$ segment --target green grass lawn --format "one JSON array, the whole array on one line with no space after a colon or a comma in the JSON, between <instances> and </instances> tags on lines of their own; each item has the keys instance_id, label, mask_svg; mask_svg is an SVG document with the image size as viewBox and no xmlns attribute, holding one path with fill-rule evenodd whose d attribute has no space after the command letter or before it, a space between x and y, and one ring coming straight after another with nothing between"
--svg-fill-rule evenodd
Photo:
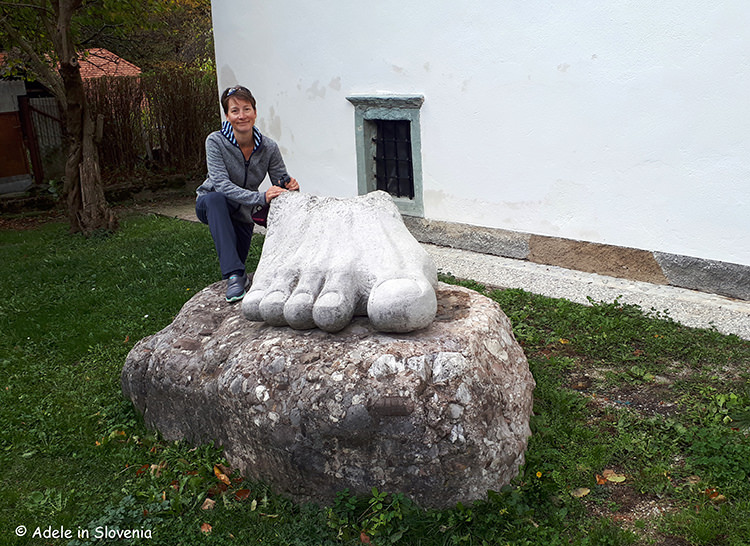
<instances>
[{"instance_id":1,"label":"green grass lawn","mask_svg":"<svg viewBox=\"0 0 750 546\"><path fill-rule=\"evenodd\" d=\"M126 356L136 341L165 327L192 294L218 279L218 263L206 226L151 216L129 216L115 235L86 238L69 235L65 224L51 223L23 231L0 230L0 423L0 544L134 544L171 546L200 544L285 545L391 544L426 545L585 544L750 545L750 343L733 336L682 327L666 317L615 303L584 306L514 290L493 291L471 282L461 282L497 300L513 322L516 337L524 346L537 386L527 462L515 483L473 504L440 511L422 509L389 490L358 499L343 491L333 506L298 505L230 471L219 448L166 442L146 428L120 392L119 375ZM118 541L116 531L136 530L136 538ZM251 252L256 261L262 240L257 240ZM20 525L28 530L22 538L15 533Z\"/></svg>"}]
</instances>

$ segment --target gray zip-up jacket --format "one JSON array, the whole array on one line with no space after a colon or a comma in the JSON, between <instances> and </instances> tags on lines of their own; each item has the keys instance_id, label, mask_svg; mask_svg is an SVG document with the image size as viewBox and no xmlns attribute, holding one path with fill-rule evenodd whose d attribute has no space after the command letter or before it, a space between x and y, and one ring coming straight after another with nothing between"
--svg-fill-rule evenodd
<instances>
[{"instance_id":1,"label":"gray zip-up jacket","mask_svg":"<svg viewBox=\"0 0 750 546\"><path fill-rule=\"evenodd\" d=\"M250 158L246 161L228 122L224 122L222 130L211 133L206 140L206 150L208 177L196 190L198 196L214 191L222 192L228 199L241 205L240 211L233 214L233 218L252 224L252 211L257 207L266 205L265 192L259 192L258 188L268 174L272 184L283 186L290 179L277 144L254 128L255 148Z\"/></svg>"}]
</instances>

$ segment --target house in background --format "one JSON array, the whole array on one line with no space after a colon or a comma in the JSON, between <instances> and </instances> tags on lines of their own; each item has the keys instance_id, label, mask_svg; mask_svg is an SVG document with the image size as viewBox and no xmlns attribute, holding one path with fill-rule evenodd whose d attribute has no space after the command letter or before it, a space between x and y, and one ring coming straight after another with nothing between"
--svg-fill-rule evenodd
<instances>
[{"instance_id":1,"label":"house in background","mask_svg":"<svg viewBox=\"0 0 750 546\"><path fill-rule=\"evenodd\" d=\"M289 169L308 192L345 197L383 187L392 193L419 239L548 264L714 292L750 300L750 34L750 4L728 0L702 2L613 0L609 2L453 2L446 0L358 2L250 2L227 0L212 5L219 91L238 82L251 88L258 102L259 128L279 142Z\"/></svg>"},{"instance_id":2,"label":"house in background","mask_svg":"<svg viewBox=\"0 0 750 546\"><path fill-rule=\"evenodd\" d=\"M64 172L65 152L63 144L61 115L56 99L45 87L38 82L7 78L0 80L0 194L27 191L33 183L40 184L44 181L61 177ZM106 76L139 76L141 72L138 67L103 48L86 49L86 54L80 61L81 75L84 80ZM6 56L0 52L0 74Z\"/></svg>"},{"instance_id":3,"label":"house in background","mask_svg":"<svg viewBox=\"0 0 750 546\"><path fill-rule=\"evenodd\" d=\"M91 48L86 50L86 56L80 61L81 75L83 80L108 76L112 77L117 76L140 76L141 72L140 68L104 48Z\"/></svg>"}]
</instances>

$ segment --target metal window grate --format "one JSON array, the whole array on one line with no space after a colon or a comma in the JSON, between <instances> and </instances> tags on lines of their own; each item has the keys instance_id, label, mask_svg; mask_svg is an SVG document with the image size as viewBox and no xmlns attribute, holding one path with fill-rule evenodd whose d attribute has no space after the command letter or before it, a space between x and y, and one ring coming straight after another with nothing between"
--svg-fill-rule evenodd
<instances>
[{"instance_id":1,"label":"metal window grate","mask_svg":"<svg viewBox=\"0 0 750 546\"><path fill-rule=\"evenodd\" d=\"M414 199L414 179L412 161L411 129L409 120L374 120L376 125L375 144L375 173L377 189L385 191L394 196Z\"/></svg>"}]
</instances>

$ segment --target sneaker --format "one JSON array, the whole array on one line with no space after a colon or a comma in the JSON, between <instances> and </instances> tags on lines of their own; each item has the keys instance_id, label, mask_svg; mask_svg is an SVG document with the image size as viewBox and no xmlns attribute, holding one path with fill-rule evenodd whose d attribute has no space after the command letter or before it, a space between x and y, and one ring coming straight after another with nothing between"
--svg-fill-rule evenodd
<instances>
[{"instance_id":1,"label":"sneaker","mask_svg":"<svg viewBox=\"0 0 750 546\"><path fill-rule=\"evenodd\" d=\"M247 275L243 273L242 275L231 275L227 282L226 301L230 303L238 301L243 298L250 283Z\"/></svg>"}]
</instances>

